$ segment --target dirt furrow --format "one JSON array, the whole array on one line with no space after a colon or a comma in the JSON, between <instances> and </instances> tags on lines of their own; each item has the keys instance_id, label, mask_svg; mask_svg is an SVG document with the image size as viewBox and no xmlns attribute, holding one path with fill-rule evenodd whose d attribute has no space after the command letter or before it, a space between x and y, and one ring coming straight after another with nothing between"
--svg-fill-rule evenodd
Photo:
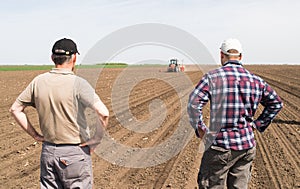
<instances>
[{"instance_id":1,"label":"dirt furrow","mask_svg":"<svg viewBox=\"0 0 300 189\"><path fill-rule=\"evenodd\" d=\"M296 140L297 138L299 144L300 132L299 134L300 126L300 122L298 117L298 113L294 111L289 107L288 108L286 107L281 111L275 119L272 124L277 126L271 127L269 128L273 129L275 133L276 132L281 135L280 139L290 143L294 147L298 147L298 144L294 142L291 141L290 138L286 138L290 135L294 136ZM297 149L295 150L299 152L299 150Z\"/></svg>"},{"instance_id":2,"label":"dirt furrow","mask_svg":"<svg viewBox=\"0 0 300 189\"><path fill-rule=\"evenodd\" d=\"M259 134L258 139L258 144L259 148L258 153L262 155L256 160L257 163L261 157L264 163L267 167L266 171L268 172L269 177L276 188L292 188L296 185L295 181L299 172L299 160L294 157L299 157L299 152L298 148L299 142L299 132L297 132L297 127L290 125L286 127L282 124L289 123L295 123L298 118L298 108L297 104L299 103L299 91L292 90L290 85L286 85L287 82L280 80L272 79L264 74L263 76L267 83L271 84L272 86L278 93L284 101L284 108L276 118L273 123L267 131L267 132L262 135ZM272 145L268 148L266 143L270 143L276 141L277 147ZM294 137L289 137L291 132Z\"/></svg>"},{"instance_id":3,"label":"dirt furrow","mask_svg":"<svg viewBox=\"0 0 300 189\"><path fill-rule=\"evenodd\" d=\"M285 161L287 161L292 165L290 166L295 168L294 169L292 172L294 171L296 173L293 175L300 175L300 159L294 157L298 157L300 152L296 149L295 145L298 145L293 143L289 140L288 139L284 133L282 133L281 129L278 124L271 125L273 126L269 128L273 135L274 134L275 139L280 140L280 141L278 144L283 150L285 157L286 155Z\"/></svg>"},{"instance_id":4,"label":"dirt furrow","mask_svg":"<svg viewBox=\"0 0 300 189\"><path fill-rule=\"evenodd\" d=\"M269 188L279 189L283 184L281 181L279 172L276 168L275 163L274 165L273 159L271 155L272 154L270 150L265 142L265 140L262 136L261 134L257 134L256 137L257 138L259 151L261 154L262 161L264 162L264 165L263 165L268 174L269 183L266 183ZM257 168L260 169L261 169L261 167ZM257 159L256 161L258 161Z\"/></svg>"},{"instance_id":5,"label":"dirt furrow","mask_svg":"<svg viewBox=\"0 0 300 189\"><path fill-rule=\"evenodd\" d=\"M159 166L155 167L155 172L161 172L160 177L158 174L157 176L157 180L155 183L155 187L153 188L159 188L158 185L162 186L169 174L168 168L172 169L174 160L173 159L169 160L167 164L165 165L160 169L161 166ZM125 173L123 173L124 176L122 177L124 181L129 180L133 182L138 182L135 180L139 180L137 178L146 173L147 173L147 171L139 169L132 169L130 170L129 170ZM121 141L126 144L131 143L135 143L138 141L142 141L137 138L130 135L125 135L126 137L125 141ZM164 132L163 131L159 131L160 134L155 137L161 140L167 137L168 136L162 136L166 133L167 134L171 132L167 130ZM154 140L151 138L151 134L149 135L148 133L147 137L153 141L150 146L155 146L155 145L160 143L161 141ZM120 131L122 136L118 137L117 137L114 132L114 138L119 138L124 136L124 132ZM176 117L172 118L172 124L176 123ZM152 98L146 100L146 102L151 100L155 98L156 97L152 97ZM145 102L144 102L136 101L141 103L141 108ZM175 127L165 126L163 127L169 128L173 128ZM130 175L130 179L126 176L124 175ZM157 133L152 133L152 135L157 135ZM168 104L171 104L175 102L173 101L172 103L168 102ZM110 171L109 170L110 174L115 174ZM131 141L126 140L128 137ZM165 98L169 100L170 97ZM153 87L149 86L147 87L151 88ZM143 145L139 147L144 147L144 145ZM162 171L157 171L160 170ZM125 184L127 183L122 183Z\"/></svg>"},{"instance_id":6,"label":"dirt furrow","mask_svg":"<svg viewBox=\"0 0 300 189\"><path fill-rule=\"evenodd\" d=\"M275 79L270 78L265 76L266 75L262 75L258 74L260 77L264 79L267 83L273 85L271 86L276 86L276 88L278 88L283 91L289 94L290 95L294 96L298 98L300 98L300 88L298 87L294 87L290 85L286 85L286 84Z\"/></svg>"},{"instance_id":7,"label":"dirt furrow","mask_svg":"<svg viewBox=\"0 0 300 189\"><path fill-rule=\"evenodd\" d=\"M166 137L162 135L168 135L171 131L177 127L167 126L163 126L168 130L165 130L165 132L159 131L161 132L156 132L157 136L153 139L154 138L146 134L147 138L147 142L148 141L153 144L150 145L151 146L155 146L155 145L160 143L159 139L161 140L166 138ZM126 174L127 175L131 178L124 179L124 181L132 181L139 180L135 177L139 177L141 175L145 174L145 170L143 169L130 169L132 170L128 170L128 172L122 172L123 178ZM166 171L167 167L172 167L172 162L174 162L173 158L166 163L166 164L158 166L151 169L154 169L157 176L156 178L158 177L162 179L166 176L163 176L168 172ZM133 146L139 147L143 147L146 145L142 143L146 140L144 140L141 138L134 137L130 136L126 136L126 138L127 140L121 142L125 145L129 143L134 144ZM110 174L118 174L118 170L114 169L116 170L109 171ZM148 157L140 157L141 160ZM124 133L122 133L122 136L124 136ZM160 177L158 174L162 174ZM161 182L159 181L158 181L157 184ZM159 169L161 171L156 171ZM146 143L148 146L149 144L148 142L148 144Z\"/></svg>"}]
</instances>

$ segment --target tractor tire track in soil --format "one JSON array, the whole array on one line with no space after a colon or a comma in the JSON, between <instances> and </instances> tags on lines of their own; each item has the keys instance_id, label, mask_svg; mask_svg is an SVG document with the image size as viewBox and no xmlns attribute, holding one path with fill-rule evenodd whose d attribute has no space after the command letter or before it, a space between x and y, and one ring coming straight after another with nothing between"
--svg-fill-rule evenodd
<instances>
[{"instance_id":1,"label":"tractor tire track in soil","mask_svg":"<svg viewBox=\"0 0 300 189\"><path fill-rule=\"evenodd\" d=\"M133 73L141 74L156 71L152 78L134 83L130 80L123 80L120 88L119 101L113 98L112 90L124 69L102 69L96 87L96 91L109 109L111 117L106 132L115 141L132 148L147 148L154 147L162 143L174 135L181 117L181 111L185 111L186 107L181 107L180 100L187 98L193 87L188 85L181 89L180 96L166 81L181 81L180 77L189 77L194 85L200 80L202 73L198 71L191 71L183 73L169 73L161 72L161 68L131 68ZM300 66L271 66L246 66L250 71L263 77L265 81L271 85L282 98L284 102L284 108L264 133L255 133L257 141L257 155L253 165L252 178L249 184L249 189L264 188L300 188L299 176L300 166L299 154L300 146L300 120L299 116L300 98L299 89L300 83L299 78ZM3 188L39 188L39 160L41 145L25 134L8 113L8 109L18 95L35 76L46 71L16 71L14 72L1 72L1 78L0 82L2 86L0 90L3 94L0 100L1 142L1 151L0 180ZM196 181L202 155L199 150L200 142L193 134L191 139L177 155L167 161L157 165L143 168L133 168L121 166L117 162L113 163L105 160L100 156L93 154L94 183L96 188L184 188L188 189L197 187ZM165 105L166 115L160 126L146 133L138 133L123 127L122 120L132 121L132 118L142 122L152 117L151 113L156 114L159 110L150 111L149 106L151 102L158 99ZM116 156L120 154L127 158L135 158L140 162L147 161L148 155L144 154L139 157L132 157L130 152L115 152ZM27 111L32 122L38 131L38 120L35 110L31 108ZM113 154L113 146L102 146L104 151ZM120 108L118 116L113 110L113 103ZM128 111L128 107L134 118L129 116L119 117ZM205 108L205 122L208 118L209 107ZM122 98L129 98L129 104L124 104ZM156 74L160 75L163 79L156 79ZM191 127L187 121L187 127ZM258 110L262 112L262 107ZM127 86L135 86L130 88Z\"/></svg>"}]
</instances>

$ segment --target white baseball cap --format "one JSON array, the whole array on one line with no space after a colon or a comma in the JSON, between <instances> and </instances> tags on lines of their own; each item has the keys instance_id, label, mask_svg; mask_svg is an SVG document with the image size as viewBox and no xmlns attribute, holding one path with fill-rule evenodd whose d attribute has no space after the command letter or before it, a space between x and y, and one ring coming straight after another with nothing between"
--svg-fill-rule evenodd
<instances>
[{"instance_id":1,"label":"white baseball cap","mask_svg":"<svg viewBox=\"0 0 300 189\"><path fill-rule=\"evenodd\" d=\"M229 38L229 39L224 40L220 48L223 53L227 55L236 56L238 56L243 52L241 42L240 44L239 40L233 38ZM236 50L239 52L237 53L230 53L227 51L232 49Z\"/></svg>"}]
</instances>

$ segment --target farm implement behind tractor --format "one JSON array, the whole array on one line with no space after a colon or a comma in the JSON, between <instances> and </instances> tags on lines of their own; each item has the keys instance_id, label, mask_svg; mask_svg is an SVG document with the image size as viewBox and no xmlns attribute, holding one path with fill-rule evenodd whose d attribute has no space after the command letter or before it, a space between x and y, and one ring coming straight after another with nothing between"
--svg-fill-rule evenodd
<instances>
[{"instance_id":1,"label":"farm implement behind tractor","mask_svg":"<svg viewBox=\"0 0 300 189\"><path fill-rule=\"evenodd\" d=\"M177 59L170 59L168 68L167 69L168 72L184 72L185 68L183 64L179 64Z\"/></svg>"}]
</instances>

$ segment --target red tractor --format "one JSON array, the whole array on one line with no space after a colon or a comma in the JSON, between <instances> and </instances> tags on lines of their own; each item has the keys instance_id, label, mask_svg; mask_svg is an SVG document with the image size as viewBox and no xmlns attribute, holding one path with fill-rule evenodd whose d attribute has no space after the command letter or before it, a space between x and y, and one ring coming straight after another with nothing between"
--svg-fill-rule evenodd
<instances>
[{"instance_id":1,"label":"red tractor","mask_svg":"<svg viewBox=\"0 0 300 189\"><path fill-rule=\"evenodd\" d=\"M176 59L170 59L169 64L167 71L170 72L184 72L185 67L182 65L178 64L178 60Z\"/></svg>"}]
</instances>

